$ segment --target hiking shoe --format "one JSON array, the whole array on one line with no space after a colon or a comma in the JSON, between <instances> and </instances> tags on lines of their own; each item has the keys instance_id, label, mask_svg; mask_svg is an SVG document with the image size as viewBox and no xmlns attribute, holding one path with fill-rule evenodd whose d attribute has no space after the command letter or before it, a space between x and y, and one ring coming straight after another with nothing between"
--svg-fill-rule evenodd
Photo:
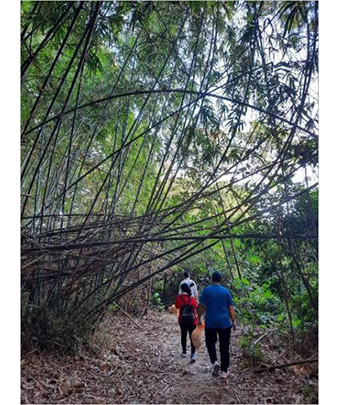
<instances>
[{"instance_id":1,"label":"hiking shoe","mask_svg":"<svg viewBox=\"0 0 340 405\"><path fill-rule=\"evenodd\" d=\"M196 354L192 354L191 357L191 361L190 359L191 363L194 363L196 360Z\"/></svg>"},{"instance_id":2,"label":"hiking shoe","mask_svg":"<svg viewBox=\"0 0 340 405\"><path fill-rule=\"evenodd\" d=\"M215 361L215 363L213 365L213 369L212 376L217 377L218 377L219 373L220 366L218 362L219 361Z\"/></svg>"},{"instance_id":3,"label":"hiking shoe","mask_svg":"<svg viewBox=\"0 0 340 405\"><path fill-rule=\"evenodd\" d=\"M188 356L187 355L186 352L182 352L181 356L184 357Z\"/></svg>"},{"instance_id":4,"label":"hiking shoe","mask_svg":"<svg viewBox=\"0 0 340 405\"><path fill-rule=\"evenodd\" d=\"M224 372L225 371L220 371L219 373L219 377L222 378L226 379L230 377L231 373L230 371Z\"/></svg>"}]
</instances>

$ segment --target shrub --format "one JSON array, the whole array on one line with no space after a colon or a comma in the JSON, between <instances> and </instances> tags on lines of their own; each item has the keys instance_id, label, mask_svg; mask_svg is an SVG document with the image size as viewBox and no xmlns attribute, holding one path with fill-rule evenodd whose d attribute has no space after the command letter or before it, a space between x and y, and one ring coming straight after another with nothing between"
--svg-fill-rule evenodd
<instances>
[{"instance_id":1,"label":"shrub","mask_svg":"<svg viewBox=\"0 0 340 405\"><path fill-rule=\"evenodd\" d=\"M238 344L242 351L244 357L253 365L262 361L264 357L261 347L259 343L253 343L253 340L251 332L250 334L242 337L242 335L238 340Z\"/></svg>"},{"instance_id":2,"label":"shrub","mask_svg":"<svg viewBox=\"0 0 340 405\"><path fill-rule=\"evenodd\" d=\"M57 317L54 310L45 305L37 306L31 305L25 308L25 316L22 316L21 331L21 346L23 351L30 350L37 348L41 350L48 350L65 353L68 352L76 352L83 343L87 341L94 329L94 323L93 319L74 320L71 313L62 313Z\"/></svg>"}]
</instances>

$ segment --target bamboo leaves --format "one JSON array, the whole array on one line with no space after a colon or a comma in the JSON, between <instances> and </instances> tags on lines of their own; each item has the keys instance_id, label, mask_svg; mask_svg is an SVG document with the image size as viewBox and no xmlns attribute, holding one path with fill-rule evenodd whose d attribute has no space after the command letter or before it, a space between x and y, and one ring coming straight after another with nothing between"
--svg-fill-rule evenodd
<instances>
[{"instance_id":1,"label":"bamboo leaves","mask_svg":"<svg viewBox=\"0 0 340 405\"><path fill-rule=\"evenodd\" d=\"M301 5L264 4L196 2L83 2L24 4L22 10L23 71L22 92L22 207L23 229L39 248L24 251L25 286L32 282L32 296L48 297L48 306L62 312L75 307L74 317L78 319L89 310L93 314L159 272L218 246L221 238L230 238L233 227L247 226L266 213L273 215L276 206L280 207L316 185L310 185L304 190L296 190L290 180L300 167L315 165L317 149L316 136L317 108L310 85L316 78L315 62L317 34L311 24L316 17L310 4L303 15ZM126 288L124 281L149 265L155 267ZM308 47L308 54L300 55L297 46ZM35 257L40 248L46 253L41 260ZM236 240L233 249L243 248ZM236 251L234 261L240 274ZM283 195L285 190L293 192L290 196ZM257 266L256 256L250 262Z\"/></svg>"}]
</instances>

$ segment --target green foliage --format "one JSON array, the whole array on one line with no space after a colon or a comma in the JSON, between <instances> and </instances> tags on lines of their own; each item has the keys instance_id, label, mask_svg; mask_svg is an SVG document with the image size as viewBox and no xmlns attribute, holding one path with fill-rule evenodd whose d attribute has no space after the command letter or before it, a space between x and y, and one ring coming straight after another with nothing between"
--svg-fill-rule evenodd
<instances>
[{"instance_id":1,"label":"green foliage","mask_svg":"<svg viewBox=\"0 0 340 405\"><path fill-rule=\"evenodd\" d=\"M75 346L72 335L82 334L79 318L88 312L101 311L116 298L132 290L147 275L171 269L167 279L155 279L152 304L161 310L175 298L183 269L189 270L200 291L209 283L213 269L221 271L225 285L231 288L240 321L251 326L269 327L273 324L305 333L317 320L318 195L307 177L307 171L317 168L318 156L317 128L318 114L312 84L317 80L317 3L313 2L46 2L22 2L22 109L22 221L24 246L22 284L25 297L24 310L26 345L33 337L30 325L36 325L39 342L55 347L50 334L69 336L70 346ZM293 177L304 170L305 180L297 182ZM95 317L91 315L84 327L87 331ZM256 346L250 356L261 357ZM77 322L70 326L71 314Z\"/></svg>"},{"instance_id":2,"label":"green foliage","mask_svg":"<svg viewBox=\"0 0 340 405\"><path fill-rule=\"evenodd\" d=\"M163 311L165 309L164 305L163 305L161 300L160 295L158 292L154 292L152 298L153 296L153 303L157 308L158 309L161 311Z\"/></svg>"},{"instance_id":3,"label":"green foliage","mask_svg":"<svg viewBox=\"0 0 340 405\"><path fill-rule=\"evenodd\" d=\"M254 343L253 339L251 334L247 334L249 335L239 337L238 342L237 340L238 345L242 350L243 356L254 365L263 361L264 357L264 356L259 343L257 342Z\"/></svg>"},{"instance_id":4,"label":"green foliage","mask_svg":"<svg viewBox=\"0 0 340 405\"><path fill-rule=\"evenodd\" d=\"M231 288L235 296L234 301L239 315L243 322L252 324L253 325L268 326L277 320L275 313L283 311L282 304L280 299L274 295L267 283L260 285L253 281L251 282L244 278L240 279L235 279Z\"/></svg>"}]
</instances>

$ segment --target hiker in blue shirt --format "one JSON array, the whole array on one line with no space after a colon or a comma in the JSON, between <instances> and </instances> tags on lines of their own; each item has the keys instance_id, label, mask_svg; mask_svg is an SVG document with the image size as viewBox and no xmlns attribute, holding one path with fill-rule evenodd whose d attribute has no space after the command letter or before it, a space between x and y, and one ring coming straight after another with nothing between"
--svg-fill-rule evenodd
<instances>
[{"instance_id":1,"label":"hiker in blue shirt","mask_svg":"<svg viewBox=\"0 0 340 405\"><path fill-rule=\"evenodd\" d=\"M198 326L202 323L201 318L205 308L206 312L205 327L205 340L211 363L213 364L213 376L219 376L223 378L228 378L230 374L229 367L229 349L231 329L236 330L235 312L234 311L231 294L228 289L221 285L221 274L215 271L212 275L212 284L204 289L200 298L200 303L198 309ZM217 335L219 339L221 364L217 361L216 349Z\"/></svg>"}]
</instances>

